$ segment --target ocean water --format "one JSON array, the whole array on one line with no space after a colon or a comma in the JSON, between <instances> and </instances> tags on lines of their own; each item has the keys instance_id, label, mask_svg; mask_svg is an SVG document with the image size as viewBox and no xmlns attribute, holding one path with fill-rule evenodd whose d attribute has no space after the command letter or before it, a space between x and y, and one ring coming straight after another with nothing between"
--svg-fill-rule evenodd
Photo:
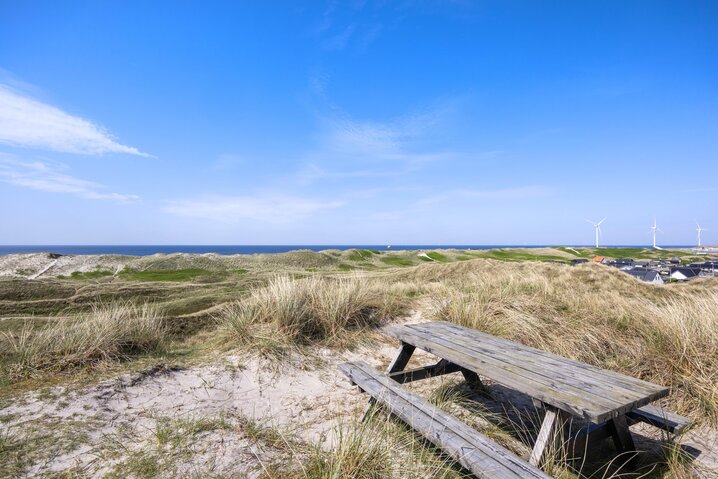
<instances>
[{"instance_id":1,"label":"ocean water","mask_svg":"<svg viewBox=\"0 0 718 479\"><path fill-rule=\"evenodd\" d=\"M104 254L111 254L135 256L143 256L155 254L188 253L196 254L213 253L226 255L235 254L282 253L297 250L307 250L318 251L332 249L342 250L355 249L366 249L390 251L395 250L469 249L519 248L535 248L556 246L558 245L390 245L244 245L0 245L0 255L45 252L63 254L85 255ZM638 245L609 246L609 247L634 248L643 248L648 246ZM667 248L684 248L688 246L663 246ZM574 247L582 247L591 245L570 245Z\"/></svg>"}]
</instances>

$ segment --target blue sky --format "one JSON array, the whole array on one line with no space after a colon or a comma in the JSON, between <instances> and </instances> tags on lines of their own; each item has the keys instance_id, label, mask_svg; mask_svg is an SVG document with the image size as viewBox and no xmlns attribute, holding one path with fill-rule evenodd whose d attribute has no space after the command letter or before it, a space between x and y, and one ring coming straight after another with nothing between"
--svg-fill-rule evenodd
<instances>
[{"instance_id":1,"label":"blue sky","mask_svg":"<svg viewBox=\"0 0 718 479\"><path fill-rule=\"evenodd\" d=\"M607 217L603 231L606 244L647 244L654 215L663 231L659 244L694 244L697 219L705 229L704 242L718 244L718 3L711 1L675 2L647 1L546 2L526 1L282 2L0 1L0 244L590 244L594 230L585 220Z\"/></svg>"}]
</instances>

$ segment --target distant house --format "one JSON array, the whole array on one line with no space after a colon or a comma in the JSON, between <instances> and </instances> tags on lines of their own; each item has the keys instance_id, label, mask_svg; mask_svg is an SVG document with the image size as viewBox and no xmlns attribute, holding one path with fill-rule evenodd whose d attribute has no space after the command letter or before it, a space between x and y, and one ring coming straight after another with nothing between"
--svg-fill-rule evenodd
<instances>
[{"instance_id":1,"label":"distant house","mask_svg":"<svg viewBox=\"0 0 718 479\"><path fill-rule=\"evenodd\" d=\"M588 263L589 261L588 259L582 258L576 258L578 259L573 259L572 258L571 263L575 265L576 264Z\"/></svg>"},{"instance_id":2,"label":"distant house","mask_svg":"<svg viewBox=\"0 0 718 479\"><path fill-rule=\"evenodd\" d=\"M635 268L631 269L625 270L626 273L644 282L655 284L664 284L664 280L657 271L643 268Z\"/></svg>"},{"instance_id":3,"label":"distant house","mask_svg":"<svg viewBox=\"0 0 718 479\"><path fill-rule=\"evenodd\" d=\"M646 268L649 266L650 262L648 261L634 261L633 264L636 268Z\"/></svg>"},{"instance_id":4,"label":"distant house","mask_svg":"<svg viewBox=\"0 0 718 479\"><path fill-rule=\"evenodd\" d=\"M605 261L605 257L601 256L595 256L592 261L598 263L603 263Z\"/></svg>"},{"instance_id":5,"label":"distant house","mask_svg":"<svg viewBox=\"0 0 718 479\"><path fill-rule=\"evenodd\" d=\"M615 263L623 265L632 265L636 262L631 258L621 258L615 260Z\"/></svg>"},{"instance_id":6,"label":"distant house","mask_svg":"<svg viewBox=\"0 0 718 479\"><path fill-rule=\"evenodd\" d=\"M606 262L610 266L615 267L621 270L628 270L634 268L634 263L632 259L616 259L618 260L613 260Z\"/></svg>"},{"instance_id":7,"label":"distant house","mask_svg":"<svg viewBox=\"0 0 718 479\"><path fill-rule=\"evenodd\" d=\"M700 268L677 267L671 269L670 278L679 281L683 281L695 278L699 276L701 272Z\"/></svg>"}]
</instances>

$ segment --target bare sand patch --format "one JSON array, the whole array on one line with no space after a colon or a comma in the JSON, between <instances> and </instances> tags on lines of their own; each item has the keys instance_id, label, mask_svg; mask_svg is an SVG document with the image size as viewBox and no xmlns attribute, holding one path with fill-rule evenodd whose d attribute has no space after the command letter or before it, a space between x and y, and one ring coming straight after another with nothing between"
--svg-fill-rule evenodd
<instances>
[{"instance_id":1,"label":"bare sand patch","mask_svg":"<svg viewBox=\"0 0 718 479\"><path fill-rule=\"evenodd\" d=\"M270 445L260 445L245 437L235 423L239 419L248 420L260 427L277 429L289 437L313 444L330 446L337 420L357 414L365 407L366 401L335 368L339 362L360 357L378 366L387 364L394 352L392 345L384 344L378 347L364 348L348 354L333 354L327 349L312 357L296 355L280 367L256 356L229 356L215 363L186 369L177 369L161 365L141 372L123 376L83 390L73 390L67 387L54 387L24 395L0 410L0 417L4 417L0 430L20 434L38 424L50 433L58 426L71 421L83 424L82 433L85 439L78 442L73 450L60 450L40 459L27 470L29 476L70 469L98 475L106 473L133 453L157 441L157 429L164 423L220 418L232 427L207 431L192 440L192 453L177 462L175 471L207 470L249 474L260 471L263 464L271 464L281 459L281 453ZM125 450L115 447L118 442L126 446Z\"/></svg>"}]
</instances>

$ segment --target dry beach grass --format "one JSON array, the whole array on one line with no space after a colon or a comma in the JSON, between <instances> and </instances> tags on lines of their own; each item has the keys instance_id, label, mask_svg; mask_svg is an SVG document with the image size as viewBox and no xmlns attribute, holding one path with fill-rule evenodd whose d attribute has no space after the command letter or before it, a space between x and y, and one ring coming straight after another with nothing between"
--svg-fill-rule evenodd
<instances>
[{"instance_id":1,"label":"dry beach grass","mask_svg":"<svg viewBox=\"0 0 718 479\"><path fill-rule=\"evenodd\" d=\"M113 302L105 304L101 303L93 304L91 311L73 319L54 322L39 329L34 328L26 321L21 330L15 334L3 332L4 359L10 366L9 374L14 378L22 378L47 370L59 370L98 362L123 359L131 355L155 350L163 341L165 334L161 316L157 308L148 303L137 305L127 302Z\"/></svg>"},{"instance_id":2,"label":"dry beach grass","mask_svg":"<svg viewBox=\"0 0 718 479\"><path fill-rule=\"evenodd\" d=\"M23 403L45 405L43 382L59 383L58 395L86 398L89 411L98 392L90 384L159 363L157 383L176 381L174 370L211 371L218 379L199 382L210 399L219 384L231 383L236 374L253 375L268 365L287 377L306 377L307 391L343 383L333 365L350 356L380 354L374 361L387 361L393 345L376 333L379 326L394 321L441 319L456 323L671 387L664 405L695 420L699 428L715 429L718 419L718 281L709 280L659 287L643 284L617 270L594 264L575 266L539 262L464 258L464 253L443 252L431 261L408 259L415 266L370 268L345 273L348 256L336 261L333 268L318 272L297 269L299 263L238 272L235 264L220 269L217 278L202 273L200 281L185 280L138 282L137 277L103 277L27 282L3 281L2 307L12 312L1 322L0 357L4 384L0 414L0 471L41 471L42 467L28 459L31 436L20 425L37 425L42 415L23 420ZM221 412L221 421L214 421L222 403L212 403L212 416L201 430L177 426L176 434L194 431L180 442L186 453L170 456L166 443L153 446L154 468L142 469L152 461L132 450L110 452L90 434L78 454L72 467L47 460L69 474L168 477L197 466L196 446L220 438L227 444L229 434L255 454L239 469L228 464L211 466L216 477L246 474L250 477L363 478L394 477L463 477L463 473L400 425L378 412L374 420L362 425L347 411L364 400L344 385L332 391L344 411L317 428L326 443L289 431L280 419L260 428L231 411ZM527 452L520 436L534 434L525 417L500 414L471 406L460 381L426 382L423 392L520 455ZM665 453L652 458L640 472L647 477L694 477L698 472L678 449L666 446ZM556 477L609 477L623 472L603 467L578 471L555 464L545 466ZM238 368L225 373L219 365L228 354L261 360L241 359ZM82 461L86 454L107 456L105 469ZM187 256L163 272L197 267ZM147 411L143 418L165 428L180 422L156 419ZM72 381L81 375L89 393L73 390ZM356 265L377 259L375 252L355 256ZM28 315L27 311L50 304L55 312ZM147 445L148 436L138 431L131 441ZM302 393L298 386L282 386L281 394ZM296 407L320 410L318 404L304 404L299 396ZM142 381L132 381L134 394L142 396ZM23 291L33 297L12 300L13 291Z\"/></svg>"}]
</instances>

